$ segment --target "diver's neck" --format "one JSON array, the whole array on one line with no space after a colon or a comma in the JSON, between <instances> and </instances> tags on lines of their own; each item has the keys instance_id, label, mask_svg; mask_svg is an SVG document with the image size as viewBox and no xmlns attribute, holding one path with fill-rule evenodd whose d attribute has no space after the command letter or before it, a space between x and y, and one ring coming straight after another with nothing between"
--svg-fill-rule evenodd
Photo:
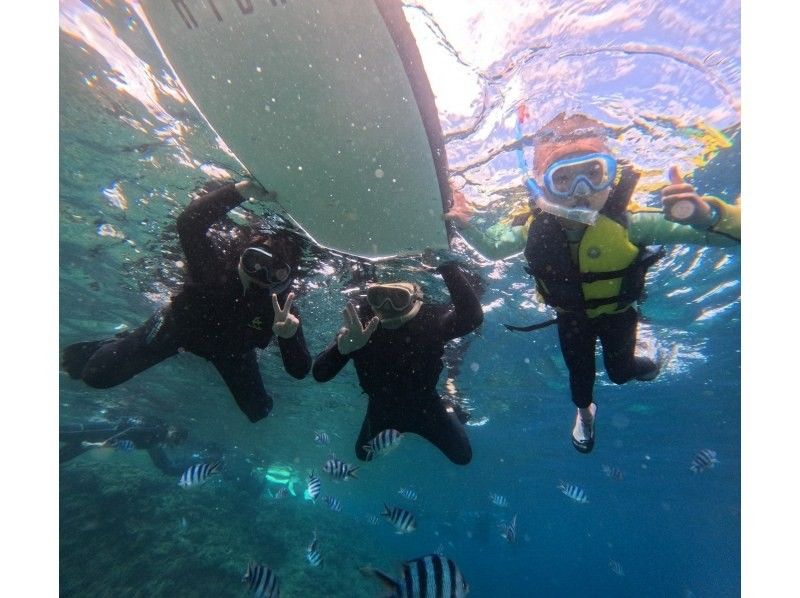
<instances>
[{"instance_id":1,"label":"diver's neck","mask_svg":"<svg viewBox=\"0 0 800 598\"><path fill-rule=\"evenodd\" d=\"M580 239L585 231L589 227L586 224L566 219L559 218L559 222L568 239L572 241Z\"/></svg>"}]
</instances>

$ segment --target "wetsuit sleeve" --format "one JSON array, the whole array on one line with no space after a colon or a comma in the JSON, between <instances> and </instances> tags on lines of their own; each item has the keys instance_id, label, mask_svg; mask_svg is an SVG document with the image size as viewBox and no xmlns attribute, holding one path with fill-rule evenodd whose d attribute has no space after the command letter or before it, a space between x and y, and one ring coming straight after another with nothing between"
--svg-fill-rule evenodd
<instances>
[{"instance_id":1,"label":"wetsuit sleeve","mask_svg":"<svg viewBox=\"0 0 800 598\"><path fill-rule=\"evenodd\" d=\"M707 196L702 198L715 206L720 211L720 218L716 225L707 231L667 220L661 210L650 210L646 208L639 211L631 212L629 220L629 237L632 243L641 246L655 244L687 244L707 246L729 247L740 245L739 233L740 229L740 210L738 206L732 205Z\"/></svg>"},{"instance_id":2,"label":"wetsuit sleeve","mask_svg":"<svg viewBox=\"0 0 800 598\"><path fill-rule=\"evenodd\" d=\"M443 334L444 338L448 340L462 336L476 329L483 321L483 313L480 301L457 264L453 262L448 262L436 268L444 279L449 291L453 305L453 309L447 311L442 317L439 323L440 329Z\"/></svg>"},{"instance_id":3,"label":"wetsuit sleeve","mask_svg":"<svg viewBox=\"0 0 800 598\"><path fill-rule=\"evenodd\" d=\"M278 337L278 342L285 370L293 377L297 379L302 379L311 371L312 360L308 351L302 328L302 320L295 334L290 338L286 339ZM300 320L299 312L292 306L290 312Z\"/></svg>"},{"instance_id":4,"label":"wetsuit sleeve","mask_svg":"<svg viewBox=\"0 0 800 598\"><path fill-rule=\"evenodd\" d=\"M524 250L526 241L527 227L523 226L509 226L500 222L488 228L485 232L470 224L465 227L459 228L459 232L469 245L488 259L496 260L505 259Z\"/></svg>"},{"instance_id":5,"label":"wetsuit sleeve","mask_svg":"<svg viewBox=\"0 0 800 598\"><path fill-rule=\"evenodd\" d=\"M334 339L332 343L315 358L312 369L312 373L315 380L319 382L326 382L335 377L342 368L346 365L351 356L341 354L338 349L337 339Z\"/></svg>"},{"instance_id":6,"label":"wetsuit sleeve","mask_svg":"<svg viewBox=\"0 0 800 598\"><path fill-rule=\"evenodd\" d=\"M177 220L177 228L181 245L187 260L187 265L194 280L199 282L204 280L204 273L215 258L213 251L206 237L207 232L211 225L246 199L236 190L235 185L231 183L216 190L193 199L180 215Z\"/></svg>"}]
</instances>

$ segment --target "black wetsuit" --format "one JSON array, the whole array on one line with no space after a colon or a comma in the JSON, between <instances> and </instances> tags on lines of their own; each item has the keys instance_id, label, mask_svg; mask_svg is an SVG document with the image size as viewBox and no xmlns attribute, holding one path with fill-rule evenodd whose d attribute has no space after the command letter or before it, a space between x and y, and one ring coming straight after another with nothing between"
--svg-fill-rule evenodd
<instances>
[{"instance_id":1,"label":"black wetsuit","mask_svg":"<svg viewBox=\"0 0 800 598\"><path fill-rule=\"evenodd\" d=\"M439 267L452 299L452 304L423 304L415 317L397 329L378 327L365 346L347 355L340 354L335 340L316 358L313 368L314 378L321 383L332 379L352 357L361 387L369 399L367 413L355 446L356 456L365 461L367 454L363 447L382 430L393 428L402 433L411 432L420 435L435 445L452 461L458 464L470 463L472 452L467 435L452 406L440 398L435 387L443 367L442 358L446 342L475 330L484 321L481 305L456 263L448 263ZM358 306L362 324L366 324L375 314L365 301Z\"/></svg>"},{"instance_id":2,"label":"black wetsuit","mask_svg":"<svg viewBox=\"0 0 800 598\"><path fill-rule=\"evenodd\" d=\"M155 466L165 474L172 476L181 474L184 468L174 463L165 452L164 447L166 443L169 427L164 421L154 419L127 418L114 422L93 422L60 425L59 440L64 445L60 448L59 458L60 463L64 463L93 448L92 446L83 446L84 442L96 444L111 440L111 442L124 440L131 441L134 449L146 450Z\"/></svg>"},{"instance_id":3,"label":"black wetsuit","mask_svg":"<svg viewBox=\"0 0 800 598\"><path fill-rule=\"evenodd\" d=\"M274 314L269 290L253 286L244 294L234 260L224 254L232 249L216 247L207 236L208 229L244 199L231 184L193 200L177 219L179 238L186 257L187 276L180 292L172 298L170 305L158 312L139 328L105 341L72 345L65 350L64 365L69 374L96 388L108 388L119 384L184 349L207 359L216 367L240 408L253 423L269 414L273 401L264 388L254 348L265 348L272 338ZM278 340L285 370L293 377L301 379L310 371L311 363L301 325L292 338ZM288 288L279 295L281 306L286 302ZM299 319L298 311L292 306L291 312Z\"/></svg>"},{"instance_id":4,"label":"black wetsuit","mask_svg":"<svg viewBox=\"0 0 800 598\"><path fill-rule=\"evenodd\" d=\"M572 402L579 408L588 408L593 401L593 389L596 373L596 341L601 340L605 368L610 380L617 384L623 384L632 379L657 373L658 365L648 358L635 356L638 314L635 302L641 299L647 269L661 256L660 248L640 248L640 253L627 269L603 274L606 279L621 278L619 296L596 300L601 304L629 305L626 309L593 317L588 316L586 309L593 306L583 297L582 277L591 275L579 272L577 253L584 231L573 235L571 239L556 217L539 212L530 227L524 253L529 271L537 280L537 288L547 304L557 308L557 322L561 352L569 372ZM640 175L629 166L625 166L620 180L613 189L601 213L627 229L628 225L627 207Z\"/></svg>"}]
</instances>

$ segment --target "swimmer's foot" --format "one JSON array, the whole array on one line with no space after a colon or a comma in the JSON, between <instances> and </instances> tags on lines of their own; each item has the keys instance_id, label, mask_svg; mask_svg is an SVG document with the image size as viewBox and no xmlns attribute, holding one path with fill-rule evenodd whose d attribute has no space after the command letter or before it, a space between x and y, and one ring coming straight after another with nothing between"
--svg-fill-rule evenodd
<instances>
[{"instance_id":1,"label":"swimmer's foot","mask_svg":"<svg viewBox=\"0 0 800 598\"><path fill-rule=\"evenodd\" d=\"M582 453L587 454L591 452L594 446L595 438L595 423L596 405L592 402L589 407L585 409L578 408L574 427L572 433L572 442L575 449Z\"/></svg>"}]
</instances>

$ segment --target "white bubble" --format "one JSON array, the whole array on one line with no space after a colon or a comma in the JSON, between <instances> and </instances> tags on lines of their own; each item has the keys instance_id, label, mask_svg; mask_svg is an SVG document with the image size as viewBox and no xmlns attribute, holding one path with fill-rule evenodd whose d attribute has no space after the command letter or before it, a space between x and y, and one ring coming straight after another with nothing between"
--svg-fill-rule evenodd
<instances>
[{"instance_id":1,"label":"white bubble","mask_svg":"<svg viewBox=\"0 0 800 598\"><path fill-rule=\"evenodd\" d=\"M474 362L473 361L470 365L470 368L473 373L475 373L480 369L480 365L478 363Z\"/></svg>"},{"instance_id":2,"label":"white bubble","mask_svg":"<svg viewBox=\"0 0 800 598\"><path fill-rule=\"evenodd\" d=\"M524 363L526 364L530 364L530 359L527 357L524 358Z\"/></svg>"},{"instance_id":3,"label":"white bubble","mask_svg":"<svg viewBox=\"0 0 800 598\"><path fill-rule=\"evenodd\" d=\"M382 169L378 168L379 169L376 169L374 173L376 178L383 178L384 174L384 172Z\"/></svg>"}]
</instances>

